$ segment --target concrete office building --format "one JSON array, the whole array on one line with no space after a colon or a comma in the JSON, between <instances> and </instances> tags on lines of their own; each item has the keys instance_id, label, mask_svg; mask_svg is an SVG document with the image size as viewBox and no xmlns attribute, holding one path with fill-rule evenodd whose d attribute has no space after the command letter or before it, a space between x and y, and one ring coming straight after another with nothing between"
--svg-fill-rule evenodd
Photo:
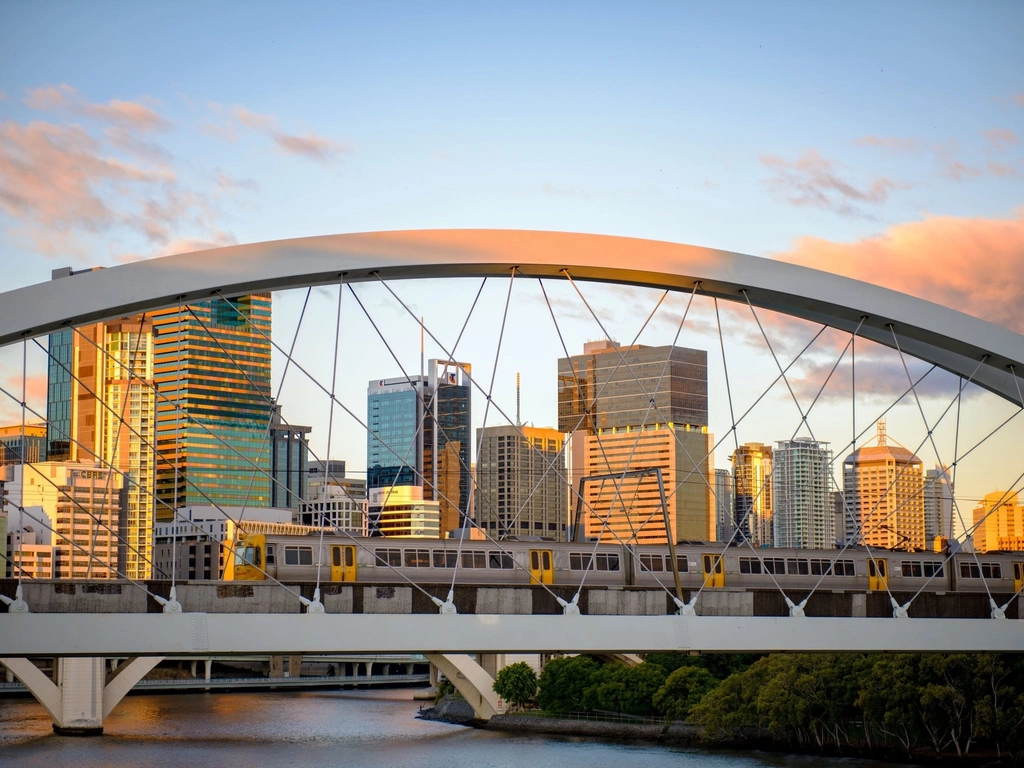
<instances>
[{"instance_id":1,"label":"concrete office building","mask_svg":"<svg viewBox=\"0 0 1024 768\"><path fill-rule=\"evenodd\" d=\"M924 478L924 511L926 548L940 550L946 542L961 541L965 535L965 527L954 507L952 480L950 468L937 466L927 471Z\"/></svg>"},{"instance_id":2,"label":"concrete office building","mask_svg":"<svg viewBox=\"0 0 1024 768\"><path fill-rule=\"evenodd\" d=\"M368 524L367 517L368 512L365 485L364 481L347 481L343 479L335 482L325 482L316 486L315 492L303 500L297 514L293 516L293 521L298 524L312 526L324 526L361 537Z\"/></svg>"},{"instance_id":3,"label":"concrete office building","mask_svg":"<svg viewBox=\"0 0 1024 768\"><path fill-rule=\"evenodd\" d=\"M281 413L281 405L274 403L269 438L271 455L270 464L272 479L270 487L270 506L274 508L284 508L299 509L306 495L308 478L308 437L312 427L283 424Z\"/></svg>"},{"instance_id":4,"label":"concrete office building","mask_svg":"<svg viewBox=\"0 0 1024 768\"><path fill-rule=\"evenodd\" d=\"M878 422L876 446L865 446L854 451L844 462L844 491L848 514L846 536L847 543L864 544L871 547L912 551L921 551L926 549L922 461L900 445L888 445L884 422Z\"/></svg>"},{"instance_id":5,"label":"concrete office building","mask_svg":"<svg viewBox=\"0 0 1024 768\"><path fill-rule=\"evenodd\" d=\"M758 442L749 442L740 446L731 457L734 488L733 497L735 522L737 529L737 540L748 540L756 547L773 545L772 476L772 448Z\"/></svg>"},{"instance_id":6,"label":"concrete office building","mask_svg":"<svg viewBox=\"0 0 1024 768\"><path fill-rule=\"evenodd\" d=\"M94 463L80 462L45 462L31 465L9 465L1 469L8 493L6 509L14 551L11 555L14 567L18 565L17 540L22 536L22 550L29 540L25 533L35 533L31 546L50 546L50 566L53 579L116 579L124 554L118 538L125 502L121 473ZM32 558L39 562L39 551L33 551ZM26 509L23 515L17 507Z\"/></svg>"},{"instance_id":7,"label":"concrete office building","mask_svg":"<svg viewBox=\"0 0 1024 768\"><path fill-rule=\"evenodd\" d=\"M538 537L565 542L568 517L567 497L565 491L565 466L564 435L556 429L506 425L478 429L479 460L475 471L477 484L474 500L474 518L493 538L518 537Z\"/></svg>"},{"instance_id":8,"label":"concrete office building","mask_svg":"<svg viewBox=\"0 0 1024 768\"><path fill-rule=\"evenodd\" d=\"M121 473L126 496L125 517L120 523L124 559L119 568L128 578L143 579L151 577L152 529L157 506L154 493L156 467L155 444L156 397L153 378L154 328L148 316L137 315L72 329L65 328L49 336L47 452L50 461L96 461Z\"/></svg>"},{"instance_id":9,"label":"concrete office building","mask_svg":"<svg viewBox=\"0 0 1024 768\"><path fill-rule=\"evenodd\" d=\"M217 298L183 307L156 311L151 315L156 333L154 343L154 378L161 396L157 405L157 494L162 503L158 508L158 519L171 519L171 508L213 504L224 506L268 507L271 501L270 476L272 450L266 435L271 416L271 295L254 294L230 299Z\"/></svg>"},{"instance_id":10,"label":"concrete office building","mask_svg":"<svg viewBox=\"0 0 1024 768\"><path fill-rule=\"evenodd\" d=\"M309 461L307 465L306 499L316 495L319 486L331 480L337 481L343 479L348 479L346 473L346 464L345 460L328 459L330 460L317 460ZM366 480L364 476L361 481L365 489Z\"/></svg>"},{"instance_id":11,"label":"concrete office building","mask_svg":"<svg viewBox=\"0 0 1024 768\"><path fill-rule=\"evenodd\" d=\"M47 428L45 424L27 424L23 427L20 423L0 428L0 465L19 463L24 459L25 463L39 463L47 460ZM23 438L26 449L22 450Z\"/></svg>"},{"instance_id":12,"label":"concrete office building","mask_svg":"<svg viewBox=\"0 0 1024 768\"><path fill-rule=\"evenodd\" d=\"M376 524L382 536L400 538L431 538L436 539L442 537L440 504L436 501L424 499L424 489L418 486L397 486L390 488L369 489L368 507L377 510Z\"/></svg>"},{"instance_id":13,"label":"concrete office building","mask_svg":"<svg viewBox=\"0 0 1024 768\"><path fill-rule=\"evenodd\" d=\"M1005 491L997 491L985 495L984 499L973 511L973 524L975 528L973 539L974 552L982 553L996 551L1024 552L1024 505L1018 504L1018 494Z\"/></svg>"},{"instance_id":14,"label":"concrete office building","mask_svg":"<svg viewBox=\"0 0 1024 768\"><path fill-rule=\"evenodd\" d=\"M808 437L799 437L792 440L776 442L772 455L773 474L772 483L773 537L775 547L822 549L830 549L836 547L835 513L830 472L832 453L827 444Z\"/></svg>"},{"instance_id":15,"label":"concrete office building","mask_svg":"<svg viewBox=\"0 0 1024 768\"><path fill-rule=\"evenodd\" d=\"M713 441L707 430L707 356L705 351L671 346L648 347L643 345L624 347L609 339L585 344L583 354L558 360L558 429L569 435L570 481L578 491L583 478L630 470L661 467L668 500L671 534L678 540L715 541L717 534L711 491L713 458L710 454ZM587 534L614 541L616 536L654 542L665 540L664 514L652 516L648 507L622 507L623 500L635 494L650 503L650 483L657 483L653 475L620 484L619 492L609 491L609 481L583 482L590 503L597 504L584 519ZM651 531L641 532L643 526L651 526ZM635 444L637 453L629 457Z\"/></svg>"}]
</instances>

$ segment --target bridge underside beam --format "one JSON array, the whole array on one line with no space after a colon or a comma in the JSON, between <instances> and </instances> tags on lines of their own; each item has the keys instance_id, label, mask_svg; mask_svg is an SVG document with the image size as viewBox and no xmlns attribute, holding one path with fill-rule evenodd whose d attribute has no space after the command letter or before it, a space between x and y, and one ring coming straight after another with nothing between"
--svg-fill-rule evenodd
<instances>
[{"instance_id":1,"label":"bridge underside beam","mask_svg":"<svg viewBox=\"0 0 1024 768\"><path fill-rule=\"evenodd\" d=\"M473 707L476 717L482 720L488 720L502 711L499 702L499 698L493 689L494 679L469 654L426 654L429 660L455 687L467 702Z\"/></svg>"},{"instance_id":2,"label":"bridge underside beam","mask_svg":"<svg viewBox=\"0 0 1024 768\"><path fill-rule=\"evenodd\" d=\"M27 614L7 615L0 624L0 656L56 656L239 655L259 653L638 653L666 651L739 652L981 652L1018 652L1024 649L1024 622L1015 619L817 618L706 616L583 616L340 614Z\"/></svg>"}]
</instances>

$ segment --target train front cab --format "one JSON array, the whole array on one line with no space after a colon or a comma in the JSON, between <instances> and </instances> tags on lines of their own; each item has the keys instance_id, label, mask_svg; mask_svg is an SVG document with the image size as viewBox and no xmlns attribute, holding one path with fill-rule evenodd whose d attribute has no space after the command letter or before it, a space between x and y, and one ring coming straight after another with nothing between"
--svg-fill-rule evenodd
<instances>
[{"instance_id":1,"label":"train front cab","mask_svg":"<svg viewBox=\"0 0 1024 768\"><path fill-rule=\"evenodd\" d=\"M355 545L332 544L330 547L331 581L336 582L353 582L357 580L357 570L356 549Z\"/></svg>"},{"instance_id":2,"label":"train front cab","mask_svg":"<svg viewBox=\"0 0 1024 768\"><path fill-rule=\"evenodd\" d=\"M537 583L545 585L554 583L554 563L552 550L529 549L529 566L532 579Z\"/></svg>"},{"instance_id":3,"label":"train front cab","mask_svg":"<svg viewBox=\"0 0 1024 768\"><path fill-rule=\"evenodd\" d=\"M712 554L706 553L701 556L703 583L704 588L720 588L725 586L725 574L723 556L719 554Z\"/></svg>"},{"instance_id":4,"label":"train front cab","mask_svg":"<svg viewBox=\"0 0 1024 768\"><path fill-rule=\"evenodd\" d=\"M887 591L889 580L889 573L887 560L883 558L878 558L868 557L868 587L869 591Z\"/></svg>"},{"instance_id":5,"label":"train front cab","mask_svg":"<svg viewBox=\"0 0 1024 768\"><path fill-rule=\"evenodd\" d=\"M1024 587L1024 562L1013 562L1012 566L1013 576L1013 588L1015 593L1020 593Z\"/></svg>"},{"instance_id":6,"label":"train front cab","mask_svg":"<svg viewBox=\"0 0 1024 768\"><path fill-rule=\"evenodd\" d=\"M264 571L265 565L270 565L266 561L266 536L261 534L239 535L234 542L234 553L226 553L225 562L224 581L261 581L267 577Z\"/></svg>"}]
</instances>

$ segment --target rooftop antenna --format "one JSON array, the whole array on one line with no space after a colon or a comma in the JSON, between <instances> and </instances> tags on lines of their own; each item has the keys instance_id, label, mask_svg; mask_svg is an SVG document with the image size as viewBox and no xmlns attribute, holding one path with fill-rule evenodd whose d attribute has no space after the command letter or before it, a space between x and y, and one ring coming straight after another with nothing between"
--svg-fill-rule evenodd
<instances>
[{"instance_id":1,"label":"rooftop antenna","mask_svg":"<svg viewBox=\"0 0 1024 768\"><path fill-rule=\"evenodd\" d=\"M884 418L878 421L876 426L877 434L877 442L879 446L886 446L886 422Z\"/></svg>"},{"instance_id":2,"label":"rooftop antenna","mask_svg":"<svg viewBox=\"0 0 1024 768\"><path fill-rule=\"evenodd\" d=\"M516 378L516 426L518 427L522 425L520 414L520 405L521 401L520 392L520 384L521 380L520 373L517 371Z\"/></svg>"}]
</instances>

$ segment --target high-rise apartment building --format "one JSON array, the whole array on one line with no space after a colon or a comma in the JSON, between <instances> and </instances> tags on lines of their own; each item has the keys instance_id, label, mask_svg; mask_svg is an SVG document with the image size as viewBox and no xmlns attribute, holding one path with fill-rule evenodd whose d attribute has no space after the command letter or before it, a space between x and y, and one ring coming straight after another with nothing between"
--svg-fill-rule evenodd
<instances>
[{"instance_id":1,"label":"high-rise apartment building","mask_svg":"<svg viewBox=\"0 0 1024 768\"><path fill-rule=\"evenodd\" d=\"M375 523L378 527L380 535L387 537L406 538L431 538L436 539L442 536L440 507L438 502L424 499L423 488L419 486L397 486L369 490L368 506L378 511ZM400 561L394 564L401 565Z\"/></svg>"},{"instance_id":2,"label":"high-rise apartment building","mask_svg":"<svg viewBox=\"0 0 1024 768\"><path fill-rule=\"evenodd\" d=\"M630 470L661 467L669 507L669 526L677 540L715 541L717 531L712 506L712 442L707 430L707 353L705 351L671 346L648 347L643 345L623 347L610 340L586 343L583 354L558 360L558 430L570 434L570 481L578 491L583 478ZM649 475L618 483L618 491L609 492L609 480L584 483L590 509L585 519L586 535L612 540L665 541L664 514L660 512L660 501L651 502L651 484L657 488L655 475ZM646 506L621 507L621 500L635 494L644 504L657 503L660 513L652 516Z\"/></svg>"},{"instance_id":3,"label":"high-rise apartment building","mask_svg":"<svg viewBox=\"0 0 1024 768\"><path fill-rule=\"evenodd\" d=\"M973 536L973 544L975 552L1005 551L1020 552L1024 551L1024 505L1018 504L1018 494L1005 491L997 491L986 495L973 512L973 524L975 528Z\"/></svg>"},{"instance_id":4,"label":"high-rise apartment building","mask_svg":"<svg viewBox=\"0 0 1024 768\"><path fill-rule=\"evenodd\" d=\"M962 540L965 532L963 523L959 520L954 508L952 480L949 468L937 466L926 472L924 479L924 500L925 540L927 548L932 549L944 541Z\"/></svg>"},{"instance_id":5,"label":"high-rise apartment building","mask_svg":"<svg viewBox=\"0 0 1024 768\"><path fill-rule=\"evenodd\" d=\"M58 579L116 579L125 555L118 539L125 501L123 474L93 462L46 462L23 466L18 463L1 468L8 493L8 517L12 535L21 536L27 531L40 534L49 525L53 533L43 537L49 544L32 543L32 550L24 550L26 567L32 561L32 569L47 571ZM22 561L16 545L10 556L14 575ZM25 508L25 514L19 514L17 507Z\"/></svg>"},{"instance_id":6,"label":"high-rise apartment building","mask_svg":"<svg viewBox=\"0 0 1024 768\"><path fill-rule=\"evenodd\" d=\"M0 428L0 465L19 463L23 460L27 463L38 463L47 460L47 426L42 424L16 424Z\"/></svg>"},{"instance_id":7,"label":"high-rise apartment building","mask_svg":"<svg viewBox=\"0 0 1024 768\"><path fill-rule=\"evenodd\" d=\"M269 439L271 455L270 462L272 479L270 487L270 507L275 508L299 509L307 491L308 469L308 436L312 427L283 424L280 404L275 404L272 416Z\"/></svg>"},{"instance_id":8,"label":"high-rise apartment building","mask_svg":"<svg viewBox=\"0 0 1024 768\"><path fill-rule=\"evenodd\" d=\"M888 445L884 422L878 422L877 445L860 447L844 460L844 493L848 512L846 538L847 543L862 544L872 547L913 551L925 550L924 481L922 462L918 457L901 446Z\"/></svg>"},{"instance_id":9,"label":"high-rise apartment building","mask_svg":"<svg viewBox=\"0 0 1024 768\"><path fill-rule=\"evenodd\" d=\"M155 470L155 396L153 374L153 324L146 315L137 315L71 329L63 329L50 335L47 411L51 419L47 426L48 458L52 461L97 462L122 474L126 498L124 519L119 522L123 540L121 570L133 580L152 577L152 530L156 507L154 496Z\"/></svg>"},{"instance_id":10,"label":"high-rise apartment building","mask_svg":"<svg viewBox=\"0 0 1024 768\"><path fill-rule=\"evenodd\" d=\"M515 537L540 537L565 542L568 516L564 479L565 475L564 435L556 429L506 425L478 429L479 460L476 467L476 487L474 501L474 517L477 523L494 538Z\"/></svg>"},{"instance_id":11,"label":"high-rise apartment building","mask_svg":"<svg viewBox=\"0 0 1024 768\"><path fill-rule=\"evenodd\" d=\"M772 454L772 507L774 547L829 549L836 547L835 515L830 468L833 455L827 444L808 437L799 437L791 440L777 442Z\"/></svg>"},{"instance_id":12,"label":"high-rise apartment building","mask_svg":"<svg viewBox=\"0 0 1024 768\"><path fill-rule=\"evenodd\" d=\"M772 448L758 442L749 442L740 446L731 457L734 488L733 496L734 516L738 540L748 539L754 546L771 546L773 541L772 476Z\"/></svg>"},{"instance_id":13,"label":"high-rise apartment building","mask_svg":"<svg viewBox=\"0 0 1024 768\"><path fill-rule=\"evenodd\" d=\"M217 298L183 307L161 310L152 314L155 333L154 376L160 395L157 406L157 494L162 503L157 517L170 520L172 507L211 505L245 507L269 507L271 499L270 476L272 450L268 434L271 412L271 295L255 294L229 299Z\"/></svg>"},{"instance_id":14,"label":"high-rise apartment building","mask_svg":"<svg viewBox=\"0 0 1024 768\"><path fill-rule=\"evenodd\" d=\"M392 486L422 486L424 501L435 501L439 503L441 532L449 532L461 526L462 517L470 512L471 410L470 364L431 359L428 363L428 375L375 380L368 384L367 489L388 488ZM375 516L376 510L371 500L370 509L371 517Z\"/></svg>"},{"instance_id":15,"label":"high-rise apartment building","mask_svg":"<svg viewBox=\"0 0 1024 768\"><path fill-rule=\"evenodd\" d=\"M733 516L733 491L732 476L730 470L720 468L715 470L714 497L715 511L716 541L731 541L735 530L735 520Z\"/></svg>"}]
</instances>

